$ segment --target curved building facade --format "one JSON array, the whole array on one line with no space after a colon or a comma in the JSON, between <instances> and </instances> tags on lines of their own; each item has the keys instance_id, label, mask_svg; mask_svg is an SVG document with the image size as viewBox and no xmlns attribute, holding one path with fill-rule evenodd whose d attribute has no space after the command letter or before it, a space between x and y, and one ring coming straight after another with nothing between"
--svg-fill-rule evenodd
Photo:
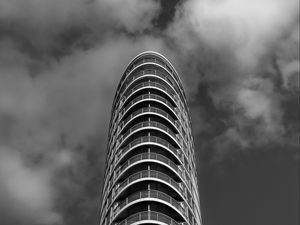
<instances>
[{"instance_id":1,"label":"curved building facade","mask_svg":"<svg viewBox=\"0 0 300 225\"><path fill-rule=\"evenodd\" d=\"M102 196L102 201L100 217L100 225L160 224L185 225L201 225L201 219L193 140L189 112L182 83L176 71L169 61L163 55L153 52L144 52L135 57L128 65L119 83L112 107L112 114L110 123L106 164L105 178Z\"/></svg>"}]
</instances>

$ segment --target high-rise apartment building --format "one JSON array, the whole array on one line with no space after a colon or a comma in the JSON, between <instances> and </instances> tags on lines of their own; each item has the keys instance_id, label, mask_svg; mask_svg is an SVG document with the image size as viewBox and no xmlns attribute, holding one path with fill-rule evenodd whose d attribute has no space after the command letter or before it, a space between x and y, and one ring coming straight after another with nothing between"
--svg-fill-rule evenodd
<instances>
[{"instance_id":1,"label":"high-rise apartment building","mask_svg":"<svg viewBox=\"0 0 300 225\"><path fill-rule=\"evenodd\" d=\"M185 225L201 225L201 219L193 140L189 112L181 80L171 63L163 55L153 52L144 52L135 57L129 64L124 73L118 86L112 108L112 114L110 123L106 163L105 180L103 189L100 219L100 225L160 224Z\"/></svg>"}]
</instances>

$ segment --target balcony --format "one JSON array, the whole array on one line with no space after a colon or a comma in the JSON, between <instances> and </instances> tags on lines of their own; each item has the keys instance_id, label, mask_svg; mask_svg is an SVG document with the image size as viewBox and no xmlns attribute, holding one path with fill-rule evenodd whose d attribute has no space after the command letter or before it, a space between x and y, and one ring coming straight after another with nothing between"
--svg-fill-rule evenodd
<instances>
[{"instance_id":1,"label":"balcony","mask_svg":"<svg viewBox=\"0 0 300 225\"><path fill-rule=\"evenodd\" d=\"M161 96L156 94L144 94L135 98L130 102L120 111L119 116L119 120L121 119L123 115L125 115L128 110L134 105L142 101L143 100L152 100L157 101L162 104L166 106L174 115L174 116L179 117L178 113L176 109L168 100Z\"/></svg>"},{"instance_id":2,"label":"balcony","mask_svg":"<svg viewBox=\"0 0 300 225\"><path fill-rule=\"evenodd\" d=\"M182 148L182 139L177 136L179 135L176 134L170 129L165 125L161 123L153 121L148 121L144 122L141 122L136 124L129 129L122 135L121 134L118 140L119 142L119 146L122 146L123 144L130 136L138 131L145 129L155 129L165 133L166 134L174 141L179 148Z\"/></svg>"},{"instance_id":3,"label":"balcony","mask_svg":"<svg viewBox=\"0 0 300 225\"><path fill-rule=\"evenodd\" d=\"M175 129L179 132L178 133L183 129L181 127L180 129L180 124L173 119L173 117L168 114L168 113L161 109L156 107L150 107L152 106L148 107L141 108L137 110L132 113L125 119L121 122L120 127L120 132L121 132L123 128L127 126L127 124L140 115L144 115L142 114L149 115L152 113L152 114L161 116L162 117L170 123L173 127Z\"/></svg>"},{"instance_id":4,"label":"balcony","mask_svg":"<svg viewBox=\"0 0 300 225\"><path fill-rule=\"evenodd\" d=\"M167 73L171 75L172 78L176 83L180 90L182 97L183 101L185 97L183 87L180 80L179 79L178 75L172 71L172 70L163 60L159 59L152 57L154 58L142 58L133 62L129 68L127 68L126 74L125 76L123 75L122 79L118 87L117 92L117 96L120 96L120 90L121 88L127 80L127 79L132 73L134 71L144 65L149 64L160 66L160 68L164 69Z\"/></svg>"},{"instance_id":5,"label":"balcony","mask_svg":"<svg viewBox=\"0 0 300 225\"><path fill-rule=\"evenodd\" d=\"M121 95L122 97L123 95L130 86L137 80L142 78L143 77L151 76L159 78L162 80L163 80L171 87L173 92L176 93L177 93L177 91L174 87L172 82L170 80L169 76L162 72L156 69L146 69L144 70L133 74L129 76L128 77L123 85L125 85L125 87L120 89L120 92L118 98L116 99L115 106L117 106Z\"/></svg>"},{"instance_id":6,"label":"balcony","mask_svg":"<svg viewBox=\"0 0 300 225\"><path fill-rule=\"evenodd\" d=\"M163 224L170 225L187 225L187 223L185 222L178 222L170 217L162 213L157 212L153 211L144 211L132 215L128 217L122 221L117 223L112 224L115 225L124 225L139 224L139 222L147 223L148 224L152 224L150 223L156 224L156 222L159 222Z\"/></svg>"},{"instance_id":7,"label":"balcony","mask_svg":"<svg viewBox=\"0 0 300 225\"><path fill-rule=\"evenodd\" d=\"M153 201L160 202L170 207L176 211L182 218L183 220L187 220L186 209L186 205L185 203L181 203L176 200L167 194L163 192L155 190L145 190L143 191L137 192L127 197L123 200L119 202L117 202L115 206L112 209L113 218L112 220L114 221L122 211L134 204L143 201Z\"/></svg>"},{"instance_id":8,"label":"balcony","mask_svg":"<svg viewBox=\"0 0 300 225\"><path fill-rule=\"evenodd\" d=\"M183 168L185 167L176 165L173 161L163 155L151 152L141 153L137 155L135 155L130 158L124 163L118 167L117 167L124 156L126 154L131 150L129 149L128 149L119 153L116 161L113 166L109 172L107 177L111 177L114 170L115 172L115 177L109 186L103 186L108 190L105 195L106 197L111 191L116 182L117 182L122 175L126 173L127 169L137 164L138 163L142 163L146 161L150 161L159 163L166 166L168 168L174 172L177 176L179 178L184 182L184 184L190 192L190 184L186 179L183 170ZM150 139L155 139L155 137L150 137L146 137L138 138L140 139L144 139L144 141L146 141ZM147 143L142 140L141 141L140 143ZM163 142L164 140L162 139L158 142ZM180 163L180 160L177 156L177 159ZM133 145L134 148L137 145ZM139 143L138 141L137 144Z\"/></svg>"},{"instance_id":9,"label":"balcony","mask_svg":"<svg viewBox=\"0 0 300 225\"><path fill-rule=\"evenodd\" d=\"M182 168L174 163L174 162L163 155L151 152L146 152L148 153L141 153L137 155L135 155L129 159L115 170L115 174L116 178L115 181L117 181L120 176L125 173L127 169L131 166L135 165L137 162L141 162L147 160L156 161L163 165L167 166L169 169L173 170L181 180L185 181L185 179L183 175ZM118 165L118 163L115 164Z\"/></svg>"},{"instance_id":10,"label":"balcony","mask_svg":"<svg viewBox=\"0 0 300 225\"><path fill-rule=\"evenodd\" d=\"M133 140L127 145L119 150L117 154L117 158L121 157L122 154L122 157L130 150L138 145L143 144L151 145L154 144L158 144L158 146L162 146L177 158L180 163L181 161L181 157L182 159L183 155L178 148L176 148L167 141L161 138L153 136L144 136Z\"/></svg>"},{"instance_id":11,"label":"balcony","mask_svg":"<svg viewBox=\"0 0 300 225\"><path fill-rule=\"evenodd\" d=\"M153 88L158 90L165 94L167 97L173 101L172 108L174 104L178 108L182 108L178 106L180 105L179 101L176 96L175 93L168 88L166 87L162 84L158 82L151 81L147 81L138 84L132 88L127 92L121 100L119 108L122 108L130 97L135 93L143 89Z\"/></svg>"},{"instance_id":12,"label":"balcony","mask_svg":"<svg viewBox=\"0 0 300 225\"><path fill-rule=\"evenodd\" d=\"M144 170L133 174L120 183L118 183L114 192L114 196L113 197L109 202L108 207L109 208L112 203L116 200L123 191L132 185L139 182L149 180L160 182L161 182L167 185L172 188L177 192L178 196L180 196L181 200L185 200L184 196L186 197L183 186L182 184L177 182L167 175L161 172L153 170Z\"/></svg>"}]
</instances>

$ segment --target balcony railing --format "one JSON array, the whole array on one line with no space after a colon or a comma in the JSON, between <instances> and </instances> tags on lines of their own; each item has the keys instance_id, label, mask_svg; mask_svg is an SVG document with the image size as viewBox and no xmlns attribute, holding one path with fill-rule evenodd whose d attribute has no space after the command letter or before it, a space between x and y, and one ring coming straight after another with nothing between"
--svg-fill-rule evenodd
<instances>
[{"instance_id":1,"label":"balcony railing","mask_svg":"<svg viewBox=\"0 0 300 225\"><path fill-rule=\"evenodd\" d=\"M137 73L133 73L129 76L127 77L125 82L123 83L119 93L118 99L117 97L115 104L117 106L120 98L124 93L129 86L138 79L144 76L148 76L150 75L158 77L165 81L173 90L176 94L177 92L177 90L175 89L173 84L170 78L168 78L172 76L169 76L159 70L155 69L146 69Z\"/></svg>"},{"instance_id":2,"label":"balcony railing","mask_svg":"<svg viewBox=\"0 0 300 225\"><path fill-rule=\"evenodd\" d=\"M155 100L160 102L166 105L174 115L178 118L180 118L179 114L177 111L169 101L162 97L158 95L154 94L144 94L135 98L125 107L118 113L119 117L118 122L114 122L114 123L110 131L113 135L115 132L119 122L131 107L137 103L144 100ZM113 139L110 134L109 141L110 139L110 146ZM117 118L113 119L116 120L116 119Z\"/></svg>"},{"instance_id":3,"label":"balcony railing","mask_svg":"<svg viewBox=\"0 0 300 225\"><path fill-rule=\"evenodd\" d=\"M184 196L184 193L183 186L179 186L181 185L169 176L161 172L160 172L153 170L144 170L139 172L138 172L130 176L125 180L119 184L118 188L116 191L116 195L119 193L127 186L131 183L137 180L144 178L156 178L162 180L166 182L172 186Z\"/></svg>"},{"instance_id":4,"label":"balcony railing","mask_svg":"<svg viewBox=\"0 0 300 225\"><path fill-rule=\"evenodd\" d=\"M128 151L130 149L141 143L148 142L156 143L164 146L176 155L179 159L182 158L182 154L178 147L176 148L171 144L167 141L161 138L153 136L145 136L135 139L127 145L119 150L118 155L122 155Z\"/></svg>"},{"instance_id":5,"label":"balcony railing","mask_svg":"<svg viewBox=\"0 0 300 225\"><path fill-rule=\"evenodd\" d=\"M186 161L182 159L184 159L185 155L180 149L181 148L176 148L167 141L161 138L154 136L144 136L135 139L129 143L129 144L122 148L117 151L115 156L114 157L115 162L112 162L114 166L109 169L108 173L108 177L110 177L112 173L115 169L115 165L116 165L117 165L124 155L136 146L143 143L154 143L159 144L163 146L167 149L174 154L181 163L182 164L184 169L187 171L187 166L184 162ZM186 184L189 189L191 189L191 183L188 181L186 181Z\"/></svg>"},{"instance_id":6,"label":"balcony railing","mask_svg":"<svg viewBox=\"0 0 300 225\"><path fill-rule=\"evenodd\" d=\"M120 176L125 173L126 173L126 169L128 168L135 163L144 160L156 160L163 163L168 166L172 168L177 174L178 177L184 182L184 186L186 187L187 181L184 175L184 173L181 165L177 165L171 160L163 155L151 152L146 152L148 153L141 153L132 157L116 169L115 173L114 178L111 185L106 189L108 189L107 193L111 192L112 189L118 181ZM180 185L174 180L168 176L162 173L161 174L157 174L158 178L163 179L161 180L169 181L169 178L173 180L169 182L184 196L186 195L183 191L183 186ZM147 169L147 174L143 172L143 176L157 176L152 171L149 175L149 171ZM112 201L113 203L113 199L108 199L108 203L109 205ZM129 182L132 182L134 178L130 178ZM125 185L126 181L126 180L121 184ZM118 190L121 191L120 186L123 186L121 185L120 185ZM134 176L138 177L138 174ZM117 162L116 165L118 164Z\"/></svg>"},{"instance_id":7,"label":"balcony railing","mask_svg":"<svg viewBox=\"0 0 300 225\"><path fill-rule=\"evenodd\" d=\"M179 211L184 218L186 218L186 212L185 207L186 209L186 204L183 202L182 204L167 194L163 192L155 190L146 190L138 192L137 192L129 196L123 200L117 203L116 207L114 207L113 214L115 218L119 212L128 205L133 202L140 199L147 198L158 199L170 204L172 206Z\"/></svg>"},{"instance_id":8,"label":"balcony railing","mask_svg":"<svg viewBox=\"0 0 300 225\"><path fill-rule=\"evenodd\" d=\"M175 81L178 86L183 97L184 100L184 93L182 84L177 75L173 73L172 69L165 63L161 60L156 58L142 58L140 59L135 61L134 64L132 64L130 68L127 68L126 75L125 77L124 75L118 87L117 94L118 95L120 91L120 88L123 86L127 79L134 69L141 65L145 63L152 63L157 64L161 66L170 74L171 74L172 79Z\"/></svg>"},{"instance_id":9,"label":"balcony railing","mask_svg":"<svg viewBox=\"0 0 300 225\"><path fill-rule=\"evenodd\" d=\"M147 152L145 153L141 153L137 155L135 155L129 159L124 163L116 169L116 177L117 177L131 165L138 161L150 159L159 161L169 166L173 169L178 173L182 180L185 180L182 171L182 169L171 160L163 155L151 152Z\"/></svg>"},{"instance_id":10,"label":"balcony railing","mask_svg":"<svg viewBox=\"0 0 300 225\"><path fill-rule=\"evenodd\" d=\"M176 97L175 93L168 88L161 84L162 83L152 81L148 81L139 84L130 89L131 90L127 92L121 100L121 104L120 107L122 107L130 96L132 95L132 93L136 92L136 91L146 87L153 87L157 88L161 90L165 93L173 100L174 104L179 105L178 100Z\"/></svg>"},{"instance_id":11,"label":"balcony railing","mask_svg":"<svg viewBox=\"0 0 300 225\"><path fill-rule=\"evenodd\" d=\"M130 225L140 221L147 220L149 220L158 221L168 225L187 225L187 223L185 222L178 222L172 218L162 213L157 212L153 211L144 211L132 215L128 217L122 221L117 223L112 224L115 225Z\"/></svg>"},{"instance_id":12,"label":"balcony railing","mask_svg":"<svg viewBox=\"0 0 300 225\"><path fill-rule=\"evenodd\" d=\"M122 108L124 104L131 95L133 93L136 91L145 87L154 87L158 88L168 95L174 102L177 106L178 108L182 108L183 107L178 107L180 104L180 102L177 96L176 97L176 92L172 91L171 90L160 83L159 82L147 81L149 82L145 82L141 83L130 89L130 91L123 96L119 105L117 108ZM116 121L115 120L117 116L117 113L114 113L112 116L112 121ZM115 110L116 112L116 108L115 106Z\"/></svg>"},{"instance_id":13,"label":"balcony railing","mask_svg":"<svg viewBox=\"0 0 300 225\"><path fill-rule=\"evenodd\" d=\"M131 184L139 180L143 180L147 178L155 178L163 181L169 184L179 192L182 198L184 198L185 194L182 184L177 182L167 175L161 172L160 172L153 170L144 170L133 174L123 181L117 185L117 189L115 190L115 194L113 198L112 200L111 198L111 203L115 201L115 200L122 191Z\"/></svg>"},{"instance_id":14,"label":"balcony railing","mask_svg":"<svg viewBox=\"0 0 300 225\"><path fill-rule=\"evenodd\" d=\"M138 102L145 99L152 99L157 100L163 103L169 107L174 114L178 117L178 113L176 109L168 100L161 96L156 94L144 94L135 98L122 109L119 114L121 118L127 110L133 105L137 102Z\"/></svg>"},{"instance_id":15,"label":"balcony railing","mask_svg":"<svg viewBox=\"0 0 300 225\"><path fill-rule=\"evenodd\" d=\"M171 125L175 126L179 131L180 129L179 123L174 120L172 116L171 116L166 112L165 111L160 109L156 107L150 107L152 106L148 107L141 108L135 111L131 114L125 119L122 122L120 126L120 129L122 129L127 123L129 121L136 116L143 113L152 112L163 116L169 120L173 124Z\"/></svg>"},{"instance_id":16,"label":"balcony railing","mask_svg":"<svg viewBox=\"0 0 300 225\"><path fill-rule=\"evenodd\" d=\"M141 122L136 124L129 129L122 135L119 138L119 142L121 146L125 140L133 133L137 130L143 128L151 127L154 128L158 128L164 131L168 134L175 140L176 144L182 147L182 140L170 129L165 125L161 123L154 121L148 121L144 122Z\"/></svg>"}]
</instances>

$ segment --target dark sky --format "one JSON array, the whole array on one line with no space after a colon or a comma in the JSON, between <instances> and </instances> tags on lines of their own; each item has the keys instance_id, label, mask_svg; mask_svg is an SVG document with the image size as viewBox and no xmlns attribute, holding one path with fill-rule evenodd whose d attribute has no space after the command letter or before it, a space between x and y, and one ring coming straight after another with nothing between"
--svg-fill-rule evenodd
<instances>
[{"instance_id":1,"label":"dark sky","mask_svg":"<svg viewBox=\"0 0 300 225\"><path fill-rule=\"evenodd\" d=\"M183 80L191 112L200 191L203 225L299 225L299 0L202 0L173 1L133 0L126 2L119 0L0 0L0 225L88 225L97 224L102 187L108 126L114 93L123 71L132 57L145 50L154 50L162 53L172 62Z\"/></svg>"}]
</instances>

